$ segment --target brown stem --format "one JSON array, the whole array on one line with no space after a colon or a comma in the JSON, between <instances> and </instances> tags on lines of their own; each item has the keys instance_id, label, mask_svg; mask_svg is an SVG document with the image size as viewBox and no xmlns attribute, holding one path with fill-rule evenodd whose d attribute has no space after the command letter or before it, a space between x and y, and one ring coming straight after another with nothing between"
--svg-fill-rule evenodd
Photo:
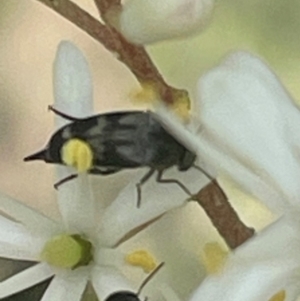
<instances>
[{"instance_id":1,"label":"brown stem","mask_svg":"<svg viewBox=\"0 0 300 301\"><path fill-rule=\"evenodd\" d=\"M80 28L99 42L111 52L117 54L117 58L127 66L133 73L141 84L149 84L153 85L155 89L165 103L170 104L175 103L176 99L188 99L187 90L177 89L168 85L159 72L144 48L144 47L131 44L119 33L112 26L106 26L75 4L68 0L36 0L44 4ZM109 9L109 2L97 1L99 8ZM111 2L115 5L119 1L115 0Z\"/></svg>"},{"instance_id":2,"label":"brown stem","mask_svg":"<svg viewBox=\"0 0 300 301\"><path fill-rule=\"evenodd\" d=\"M248 239L253 236L254 232L254 228L248 228L240 219L235 211L229 203L228 199L219 185L216 180L214 180L201 190L200 190L195 199L203 208L220 234L225 240L228 246L232 249L234 249L243 243Z\"/></svg>"},{"instance_id":3,"label":"brown stem","mask_svg":"<svg viewBox=\"0 0 300 301\"><path fill-rule=\"evenodd\" d=\"M147 83L154 85L161 98L165 103L170 104L174 103L178 99L188 99L187 91L171 87L166 83L147 53L143 47L131 44L111 25L108 16L109 11L113 8L120 8L120 0L94 0L98 8L102 18L106 22L106 26L69 0L37 0L50 8L77 26L99 42L111 52L117 54L117 58L127 66L133 73L141 84ZM221 235L230 247L234 249L253 235L254 230L247 227L242 223L234 210L229 203L227 197L215 180L199 192L196 198L198 202L204 209Z\"/></svg>"},{"instance_id":4,"label":"brown stem","mask_svg":"<svg viewBox=\"0 0 300 301\"><path fill-rule=\"evenodd\" d=\"M100 14L107 24L108 23L109 23L107 19L104 17L107 13L113 9L117 8L121 8L121 0L94 0L95 4L97 7Z\"/></svg>"},{"instance_id":5,"label":"brown stem","mask_svg":"<svg viewBox=\"0 0 300 301\"><path fill-rule=\"evenodd\" d=\"M169 86L165 81L150 58L144 47L132 44L125 39L115 28L110 18L110 11L121 11L122 8L120 0L94 0L95 4L97 7L100 15L110 29L112 34L115 38L116 52L120 55L119 59L127 65L141 83L149 83L153 85L163 101L167 104L172 104L178 99L188 99L188 94L186 90L177 89Z\"/></svg>"}]
</instances>

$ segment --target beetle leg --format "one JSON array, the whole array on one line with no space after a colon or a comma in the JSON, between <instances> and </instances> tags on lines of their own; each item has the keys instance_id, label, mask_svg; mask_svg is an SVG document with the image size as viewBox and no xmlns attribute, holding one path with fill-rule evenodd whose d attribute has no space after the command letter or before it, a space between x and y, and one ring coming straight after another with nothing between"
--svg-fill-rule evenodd
<instances>
[{"instance_id":1,"label":"beetle leg","mask_svg":"<svg viewBox=\"0 0 300 301\"><path fill-rule=\"evenodd\" d=\"M141 179L136 185L137 193L137 208L139 208L141 204L141 186L152 176L155 171L155 169L150 169Z\"/></svg>"},{"instance_id":2,"label":"beetle leg","mask_svg":"<svg viewBox=\"0 0 300 301\"><path fill-rule=\"evenodd\" d=\"M213 176L212 176L206 171L201 167L194 164L191 166L198 170L206 176L209 180L213 181L215 180Z\"/></svg>"},{"instance_id":3,"label":"beetle leg","mask_svg":"<svg viewBox=\"0 0 300 301\"><path fill-rule=\"evenodd\" d=\"M54 184L54 187L57 191L58 187L67 182L78 177L78 174L72 174L62 179Z\"/></svg>"},{"instance_id":4,"label":"beetle leg","mask_svg":"<svg viewBox=\"0 0 300 301\"><path fill-rule=\"evenodd\" d=\"M189 189L185 186L179 181L175 179L162 179L163 170L159 170L157 175L156 180L158 183L167 184L177 184L184 192L190 196L192 196L192 193L188 190Z\"/></svg>"},{"instance_id":5,"label":"beetle leg","mask_svg":"<svg viewBox=\"0 0 300 301\"><path fill-rule=\"evenodd\" d=\"M83 120L81 118L77 118L64 113L54 108L53 106L49 105L48 108L48 110L52 111L52 112L61 117L67 120L75 122L73 121L79 121Z\"/></svg>"}]
</instances>

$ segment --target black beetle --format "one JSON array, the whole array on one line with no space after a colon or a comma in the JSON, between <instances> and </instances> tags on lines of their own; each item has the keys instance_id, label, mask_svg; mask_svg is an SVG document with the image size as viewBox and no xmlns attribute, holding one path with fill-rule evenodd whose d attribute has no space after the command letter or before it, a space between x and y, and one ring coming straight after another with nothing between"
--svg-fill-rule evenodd
<instances>
[{"instance_id":1,"label":"black beetle","mask_svg":"<svg viewBox=\"0 0 300 301\"><path fill-rule=\"evenodd\" d=\"M182 183L175 179L162 179L162 175L165 170L173 166L177 166L179 171L186 171L192 166L202 171L206 176L210 177L207 173L197 166L194 165L196 155L187 149L168 133L154 117L155 113L147 111L131 111L111 112L97 115L85 118L76 118L63 113L50 106L49 109L58 115L72 122L64 126L54 133L45 149L25 158L24 161L39 160L43 160L48 163L52 163L65 164L62 155L62 149L65 143L73 139L77 139L84 142L91 148L92 158L91 168L86 172L93 174L109 175L128 168L149 167L151 168L141 179L136 185L138 194L137 203L139 208L141 197L141 186L157 171L156 181L160 183L175 183L190 196L192 195L190 192ZM55 184L56 188L63 183L78 176L74 174L62 180Z\"/></svg>"}]
</instances>

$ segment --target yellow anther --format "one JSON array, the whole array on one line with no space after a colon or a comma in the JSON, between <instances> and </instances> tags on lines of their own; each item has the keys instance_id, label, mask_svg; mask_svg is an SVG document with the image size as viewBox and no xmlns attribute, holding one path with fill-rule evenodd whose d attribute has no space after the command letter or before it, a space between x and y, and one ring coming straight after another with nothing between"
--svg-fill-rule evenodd
<instances>
[{"instance_id":1,"label":"yellow anther","mask_svg":"<svg viewBox=\"0 0 300 301\"><path fill-rule=\"evenodd\" d=\"M139 250L135 251L126 255L125 260L128 264L135 266L141 267L144 271L145 273L149 273L156 268L157 264L157 263L153 255L147 251L145 250Z\"/></svg>"},{"instance_id":2,"label":"yellow anther","mask_svg":"<svg viewBox=\"0 0 300 301\"><path fill-rule=\"evenodd\" d=\"M223 249L218 242L212 242L205 245L201 255L203 263L206 267L207 273L212 274L219 272L222 268L226 260L228 253L228 252Z\"/></svg>"},{"instance_id":3,"label":"yellow anther","mask_svg":"<svg viewBox=\"0 0 300 301\"><path fill-rule=\"evenodd\" d=\"M130 98L136 103L140 103L150 105L153 107L155 112L155 106L157 106L161 98L158 92L158 89L156 85L150 82L142 83L142 88L136 91L134 91L130 94ZM169 106L169 109L173 111L176 115L185 121L189 120L190 114L190 107L191 109L190 99L186 91L180 90L173 90L173 99L174 103Z\"/></svg>"},{"instance_id":4,"label":"yellow anther","mask_svg":"<svg viewBox=\"0 0 300 301\"><path fill-rule=\"evenodd\" d=\"M284 290L282 290L280 291L270 298L269 301L284 301L286 297L286 294Z\"/></svg>"},{"instance_id":5,"label":"yellow anther","mask_svg":"<svg viewBox=\"0 0 300 301\"><path fill-rule=\"evenodd\" d=\"M151 105L158 101L159 97L155 85L154 85L150 83L143 83L141 89L140 89L133 91L130 94L130 98L132 99L133 103L142 104L149 104Z\"/></svg>"},{"instance_id":6,"label":"yellow anther","mask_svg":"<svg viewBox=\"0 0 300 301\"><path fill-rule=\"evenodd\" d=\"M183 97L178 98L175 103L171 106L171 110L179 117L183 120L186 121L188 121L190 117L190 101L188 97L186 96L187 97L181 96Z\"/></svg>"},{"instance_id":7,"label":"yellow anther","mask_svg":"<svg viewBox=\"0 0 300 301\"><path fill-rule=\"evenodd\" d=\"M88 171L92 166L93 158L93 154L91 148L88 143L85 142L79 139L71 139L64 144L62 148L61 155L63 163L64 163L69 166L76 168L79 173Z\"/></svg>"}]
</instances>

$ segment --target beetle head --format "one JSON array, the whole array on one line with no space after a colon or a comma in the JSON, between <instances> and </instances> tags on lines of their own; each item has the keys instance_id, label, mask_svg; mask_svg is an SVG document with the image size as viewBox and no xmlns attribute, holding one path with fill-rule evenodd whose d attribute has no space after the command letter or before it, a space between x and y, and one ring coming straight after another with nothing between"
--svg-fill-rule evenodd
<instances>
[{"instance_id":1,"label":"beetle head","mask_svg":"<svg viewBox=\"0 0 300 301\"><path fill-rule=\"evenodd\" d=\"M62 137L60 131L57 131L51 138L47 146L42 150L35 153L24 158L24 161L42 160L48 163L55 163L62 164L61 151L62 146L65 141Z\"/></svg>"}]
</instances>

